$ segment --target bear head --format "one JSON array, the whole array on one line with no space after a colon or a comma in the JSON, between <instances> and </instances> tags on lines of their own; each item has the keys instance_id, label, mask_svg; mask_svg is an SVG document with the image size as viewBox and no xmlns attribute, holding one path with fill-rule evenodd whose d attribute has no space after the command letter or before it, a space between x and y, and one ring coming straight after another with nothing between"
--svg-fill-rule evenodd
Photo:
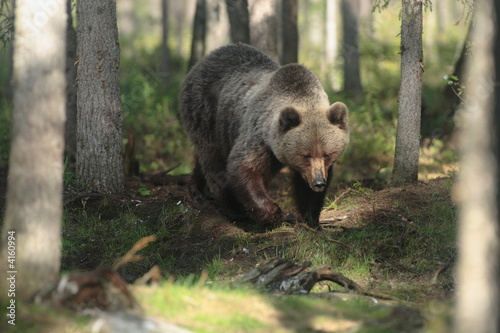
<instances>
[{"instance_id":1,"label":"bear head","mask_svg":"<svg viewBox=\"0 0 500 333\"><path fill-rule=\"evenodd\" d=\"M299 173L313 191L320 192L326 189L329 169L345 150L349 141L348 120L348 110L345 104L341 102L337 102L329 106L327 100L321 98L321 102L311 102L301 103L293 102L279 111L273 130L274 134L272 141L271 148L279 161Z\"/></svg>"}]
</instances>

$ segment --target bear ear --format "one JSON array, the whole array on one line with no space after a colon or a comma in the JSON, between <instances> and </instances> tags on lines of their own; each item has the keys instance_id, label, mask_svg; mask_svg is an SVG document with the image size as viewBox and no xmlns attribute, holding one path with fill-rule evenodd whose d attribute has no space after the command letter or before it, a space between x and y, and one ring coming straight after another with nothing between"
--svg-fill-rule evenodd
<instances>
[{"instance_id":1,"label":"bear ear","mask_svg":"<svg viewBox=\"0 0 500 333\"><path fill-rule=\"evenodd\" d=\"M348 110L345 104L341 102L334 102L336 103L332 104L327 113L327 116L329 120L333 125L337 125L338 126L342 129L347 129L348 117Z\"/></svg>"},{"instance_id":2,"label":"bear ear","mask_svg":"<svg viewBox=\"0 0 500 333\"><path fill-rule=\"evenodd\" d=\"M286 108L282 110L280 116L279 123L280 133L284 133L288 131L293 128L297 127L301 122L301 118L300 115L296 109L292 107L286 107Z\"/></svg>"}]
</instances>

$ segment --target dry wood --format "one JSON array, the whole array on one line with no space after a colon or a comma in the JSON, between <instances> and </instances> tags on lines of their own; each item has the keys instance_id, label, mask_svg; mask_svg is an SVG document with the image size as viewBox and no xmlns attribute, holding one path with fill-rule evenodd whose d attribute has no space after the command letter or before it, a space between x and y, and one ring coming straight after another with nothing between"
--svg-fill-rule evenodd
<instances>
[{"instance_id":1,"label":"dry wood","mask_svg":"<svg viewBox=\"0 0 500 333\"><path fill-rule=\"evenodd\" d=\"M388 300L398 300L389 295L366 290L353 281L342 274L333 270L331 267L324 267L308 270L310 266L310 262L298 263L294 263L288 259L278 258L274 258L259 264L238 280L235 283L246 283L255 285L273 293L290 294L296 294L309 293L316 283L323 281L331 281L347 289L362 295Z\"/></svg>"},{"instance_id":2,"label":"dry wood","mask_svg":"<svg viewBox=\"0 0 500 333\"><path fill-rule=\"evenodd\" d=\"M138 240L126 254L116 261L112 269L117 270L126 264L132 261L136 261L142 259L142 255L137 255L136 253L149 245L150 242L155 241L156 241L157 237L153 235L149 236L143 237L142 238Z\"/></svg>"}]
</instances>

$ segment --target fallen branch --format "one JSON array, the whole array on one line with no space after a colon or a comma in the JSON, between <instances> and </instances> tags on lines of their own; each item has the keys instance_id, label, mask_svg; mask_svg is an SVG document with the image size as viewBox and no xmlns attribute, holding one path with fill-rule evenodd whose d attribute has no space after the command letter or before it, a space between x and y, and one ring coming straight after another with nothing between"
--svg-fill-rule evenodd
<instances>
[{"instance_id":1,"label":"fallen branch","mask_svg":"<svg viewBox=\"0 0 500 333\"><path fill-rule=\"evenodd\" d=\"M333 204L337 204L337 203L343 196L352 191L352 189L350 188L348 189L342 193L337 197L335 199L333 202Z\"/></svg>"},{"instance_id":2,"label":"fallen branch","mask_svg":"<svg viewBox=\"0 0 500 333\"><path fill-rule=\"evenodd\" d=\"M143 259L141 255L137 255L136 253L149 245L150 242L154 241L158 238L157 237L153 235L149 236L143 237L142 238L138 240L126 254L117 260L113 266L113 270L117 270L121 267L130 262L139 260Z\"/></svg>"},{"instance_id":3,"label":"fallen branch","mask_svg":"<svg viewBox=\"0 0 500 333\"><path fill-rule=\"evenodd\" d=\"M236 281L236 283L243 283L252 284L265 289L269 292L287 294L296 294L309 293L316 283L323 281L330 281L355 292L362 295L388 300L398 300L390 295L366 290L353 281L342 274L333 270L331 267L321 267L316 269L308 270L310 262L298 263L294 263L287 259L279 258L273 258L260 264Z\"/></svg>"}]
</instances>

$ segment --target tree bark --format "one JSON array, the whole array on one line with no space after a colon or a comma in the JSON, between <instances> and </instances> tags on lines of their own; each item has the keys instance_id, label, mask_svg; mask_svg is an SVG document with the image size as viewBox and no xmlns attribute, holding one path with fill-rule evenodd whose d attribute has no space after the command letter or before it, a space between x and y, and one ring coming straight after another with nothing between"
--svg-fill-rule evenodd
<instances>
[{"instance_id":1,"label":"tree bark","mask_svg":"<svg viewBox=\"0 0 500 333\"><path fill-rule=\"evenodd\" d=\"M60 268L61 246L62 189L65 107L65 53L66 13L65 2L53 2L49 7L37 0L16 0L14 67L13 71L14 89L14 107L6 211L2 234L1 258L3 258L8 277L15 277L15 295L11 299L32 297L33 293L58 276ZM11 287L12 280L2 279L0 283L5 294ZM8 258L14 259L7 267Z\"/></svg>"},{"instance_id":2,"label":"tree bark","mask_svg":"<svg viewBox=\"0 0 500 333\"><path fill-rule=\"evenodd\" d=\"M298 13L298 0L282 0L282 53L281 62L283 65L291 63L298 63L298 48L299 40L297 15Z\"/></svg>"},{"instance_id":3,"label":"tree bark","mask_svg":"<svg viewBox=\"0 0 500 333\"><path fill-rule=\"evenodd\" d=\"M344 67L344 91L352 94L356 97L361 97L363 92L361 80L360 67L360 54L358 45L359 19L359 0L342 0L341 4L343 29L343 45Z\"/></svg>"},{"instance_id":4,"label":"tree bark","mask_svg":"<svg viewBox=\"0 0 500 333\"><path fill-rule=\"evenodd\" d=\"M116 16L116 0L95 1L91 0L81 0L77 2L78 28L77 52L79 60L77 70L77 92L78 96L77 105L78 112L77 127L77 177L87 190L103 193L119 193L123 191L124 185L122 150L122 116L119 79L119 58L120 54Z\"/></svg>"},{"instance_id":5,"label":"tree bark","mask_svg":"<svg viewBox=\"0 0 500 333\"><path fill-rule=\"evenodd\" d=\"M76 151L77 113L77 108L76 101L77 99L75 83L76 85L76 67L75 63L76 59L76 43L77 39L76 32L73 26L73 22L71 12L71 0L66 1L67 18L66 39L67 37L66 52L66 82L67 80L66 94L67 98L66 103L65 143L65 155L70 161L74 162L76 159Z\"/></svg>"},{"instance_id":6,"label":"tree bark","mask_svg":"<svg viewBox=\"0 0 500 333\"><path fill-rule=\"evenodd\" d=\"M498 19L500 12L499 1L484 0L477 3L472 34L474 56L467 59L465 108L461 112L461 169L457 192L460 204L458 241L459 255L456 274L457 278L457 298L453 332L500 333L500 316L498 310L500 299L500 262L499 217L498 204L500 190L499 175L500 151L499 153L500 89L497 82L500 75L500 45L498 31L495 27L495 11Z\"/></svg>"},{"instance_id":7,"label":"tree bark","mask_svg":"<svg viewBox=\"0 0 500 333\"><path fill-rule=\"evenodd\" d=\"M279 58L278 47L276 9L275 0L249 0L250 28L250 33L251 45L252 45L266 54L274 60L279 63L280 59Z\"/></svg>"},{"instance_id":8,"label":"tree bark","mask_svg":"<svg viewBox=\"0 0 500 333\"><path fill-rule=\"evenodd\" d=\"M421 108L423 65L422 34L422 19L423 17L421 0L402 0L402 10L401 15L402 19L401 38L401 79L399 95L398 123L397 128L395 154L394 165L391 182L395 186L418 181L419 150L420 136Z\"/></svg>"},{"instance_id":9,"label":"tree bark","mask_svg":"<svg viewBox=\"0 0 500 333\"><path fill-rule=\"evenodd\" d=\"M231 38L232 43L236 43L240 42L243 43L250 44L250 28L249 21L248 0L226 0L226 5L230 24L230 28Z\"/></svg>"},{"instance_id":10,"label":"tree bark","mask_svg":"<svg viewBox=\"0 0 500 333\"><path fill-rule=\"evenodd\" d=\"M188 69L190 69L199 61L200 61L206 52L206 41L205 37L206 33L206 0L197 0L195 14L193 22L193 30L192 39L190 61L189 59Z\"/></svg>"}]
</instances>

